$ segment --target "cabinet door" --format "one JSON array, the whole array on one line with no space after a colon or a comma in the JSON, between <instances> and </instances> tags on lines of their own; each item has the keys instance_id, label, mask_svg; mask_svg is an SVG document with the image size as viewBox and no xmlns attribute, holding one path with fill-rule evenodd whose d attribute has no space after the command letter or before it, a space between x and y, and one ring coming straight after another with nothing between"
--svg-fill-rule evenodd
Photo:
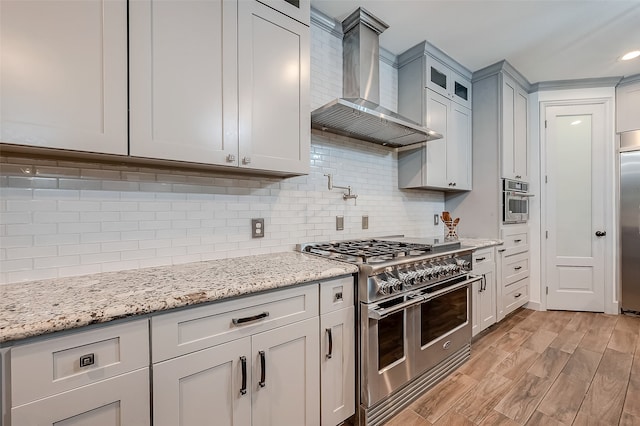
<instances>
[{"instance_id":1,"label":"cabinet door","mask_svg":"<svg viewBox=\"0 0 640 426\"><path fill-rule=\"evenodd\" d=\"M239 36L239 72L238 76L239 90L239 154L240 166L255 169L295 173L309 173L310 127L309 68L310 61L309 44L310 28L256 1L244 0L239 2L238 30Z\"/></svg>"},{"instance_id":2,"label":"cabinet door","mask_svg":"<svg viewBox=\"0 0 640 426\"><path fill-rule=\"evenodd\" d=\"M462 106L471 109L472 105L472 89L471 91L472 86L471 82L466 78L455 72L451 72L451 82L452 88L451 90L452 100Z\"/></svg>"},{"instance_id":3,"label":"cabinet door","mask_svg":"<svg viewBox=\"0 0 640 426\"><path fill-rule=\"evenodd\" d=\"M528 181L529 162L528 149L528 94L518 86L515 94L514 107L514 155L514 178L518 180Z\"/></svg>"},{"instance_id":4,"label":"cabinet door","mask_svg":"<svg viewBox=\"0 0 640 426\"><path fill-rule=\"evenodd\" d=\"M130 90L130 154L134 156L237 166L237 0L170 1L160 0L136 0L129 2Z\"/></svg>"},{"instance_id":5,"label":"cabinet door","mask_svg":"<svg viewBox=\"0 0 640 426\"><path fill-rule=\"evenodd\" d=\"M437 59L427 54L426 59L426 87L450 99L451 97L451 70L443 63Z\"/></svg>"},{"instance_id":6,"label":"cabinet door","mask_svg":"<svg viewBox=\"0 0 640 426\"><path fill-rule=\"evenodd\" d=\"M480 312L481 310L479 306L480 300L480 295L483 285L483 281L477 281L472 284L472 299L471 301L473 309L472 310L472 337L477 335L481 331L480 326Z\"/></svg>"},{"instance_id":7,"label":"cabinet door","mask_svg":"<svg viewBox=\"0 0 640 426\"><path fill-rule=\"evenodd\" d=\"M259 0L260 2L265 4L276 10L277 10L292 18L297 20L307 25L310 25L310 0Z\"/></svg>"},{"instance_id":8,"label":"cabinet door","mask_svg":"<svg viewBox=\"0 0 640 426\"><path fill-rule=\"evenodd\" d=\"M464 190L472 190L472 118L470 109L452 102L450 112L448 139L446 148L447 168L447 182L453 184L453 189Z\"/></svg>"},{"instance_id":9,"label":"cabinet door","mask_svg":"<svg viewBox=\"0 0 640 426\"><path fill-rule=\"evenodd\" d=\"M528 95L517 83L503 74L502 93L502 177L505 178L527 181L528 177L529 160L528 155L528 140L527 136L528 128Z\"/></svg>"},{"instance_id":10,"label":"cabinet door","mask_svg":"<svg viewBox=\"0 0 640 426\"><path fill-rule=\"evenodd\" d=\"M304 425L309 426L319 425L320 414L319 381L319 321L317 317L252 336L253 382L249 385L252 390L252 426Z\"/></svg>"},{"instance_id":11,"label":"cabinet door","mask_svg":"<svg viewBox=\"0 0 640 426\"><path fill-rule=\"evenodd\" d=\"M322 315L320 322L321 344L320 361L321 367L320 371L321 377L321 426L334 426L340 424L355 412L355 339L354 306L350 307Z\"/></svg>"},{"instance_id":12,"label":"cabinet door","mask_svg":"<svg viewBox=\"0 0 640 426\"><path fill-rule=\"evenodd\" d=\"M11 415L13 425L92 426L150 425L149 382L149 368L139 370L49 397L27 404L12 408Z\"/></svg>"},{"instance_id":13,"label":"cabinet door","mask_svg":"<svg viewBox=\"0 0 640 426\"><path fill-rule=\"evenodd\" d=\"M479 311L477 316L478 320L478 326L479 332L484 330L496 322L496 304L497 300L496 291L496 282L495 269L490 269L483 273L484 279L483 291L479 293L479 302L476 309Z\"/></svg>"},{"instance_id":14,"label":"cabinet door","mask_svg":"<svg viewBox=\"0 0 640 426\"><path fill-rule=\"evenodd\" d=\"M424 165L426 169L424 186L451 189L450 181L447 180L447 145L449 142L448 132L449 126L448 120L451 101L442 95L426 89L426 126L442 134L443 138L428 142L426 146Z\"/></svg>"},{"instance_id":15,"label":"cabinet door","mask_svg":"<svg viewBox=\"0 0 640 426\"><path fill-rule=\"evenodd\" d=\"M514 126L515 118L515 103L517 89L516 83L503 75L502 90L502 139L501 143L502 157L501 166L502 164L502 178L515 179L515 130Z\"/></svg>"},{"instance_id":16,"label":"cabinet door","mask_svg":"<svg viewBox=\"0 0 640 426\"><path fill-rule=\"evenodd\" d=\"M2 44L0 63L0 92L3 96L0 117L0 142L41 147L127 155L127 12L125 0L101 1L96 0L76 1L4 1L0 2L0 37Z\"/></svg>"},{"instance_id":17,"label":"cabinet door","mask_svg":"<svg viewBox=\"0 0 640 426\"><path fill-rule=\"evenodd\" d=\"M200 426L205 425L228 426L249 426L251 422L251 361L250 356L251 338L247 337L156 364L153 368L154 404L154 426ZM243 375L246 381L246 392L242 393ZM242 356L246 361L243 369Z\"/></svg>"}]
</instances>

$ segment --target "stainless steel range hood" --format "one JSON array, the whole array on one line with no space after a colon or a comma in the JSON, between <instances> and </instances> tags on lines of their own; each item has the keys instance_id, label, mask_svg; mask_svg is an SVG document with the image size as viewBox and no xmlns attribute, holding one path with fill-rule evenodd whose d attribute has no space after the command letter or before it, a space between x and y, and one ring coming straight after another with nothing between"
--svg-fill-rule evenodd
<instances>
[{"instance_id":1,"label":"stainless steel range hood","mask_svg":"<svg viewBox=\"0 0 640 426\"><path fill-rule=\"evenodd\" d=\"M364 9L359 8L343 21L343 98L337 99L311 112L312 127L318 129L384 145L395 147L404 146L441 138L440 134L393 112L379 105L380 94L379 89L379 36L388 26Z\"/></svg>"}]
</instances>

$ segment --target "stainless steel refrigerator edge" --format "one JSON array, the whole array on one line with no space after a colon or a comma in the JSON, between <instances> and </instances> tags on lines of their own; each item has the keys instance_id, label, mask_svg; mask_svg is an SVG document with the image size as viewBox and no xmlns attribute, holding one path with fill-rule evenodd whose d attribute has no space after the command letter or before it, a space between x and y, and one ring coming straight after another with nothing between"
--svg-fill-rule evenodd
<instances>
[{"instance_id":1,"label":"stainless steel refrigerator edge","mask_svg":"<svg viewBox=\"0 0 640 426\"><path fill-rule=\"evenodd\" d=\"M621 300L622 312L640 313L640 130L621 134L620 145L621 149L620 158L620 206L621 248L621 281L622 291Z\"/></svg>"}]
</instances>

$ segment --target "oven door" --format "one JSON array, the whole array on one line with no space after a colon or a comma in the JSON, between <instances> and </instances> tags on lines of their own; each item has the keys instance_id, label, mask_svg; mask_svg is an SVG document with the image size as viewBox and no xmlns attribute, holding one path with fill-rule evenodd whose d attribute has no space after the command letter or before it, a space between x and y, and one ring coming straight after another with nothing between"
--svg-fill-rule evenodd
<instances>
[{"instance_id":1,"label":"oven door","mask_svg":"<svg viewBox=\"0 0 640 426\"><path fill-rule=\"evenodd\" d=\"M413 308L415 352L413 359L416 376L432 368L466 345L470 343L472 335L471 285L483 278L465 275L435 285L423 291L424 301Z\"/></svg>"},{"instance_id":2,"label":"oven door","mask_svg":"<svg viewBox=\"0 0 640 426\"><path fill-rule=\"evenodd\" d=\"M529 217L529 199L530 195L522 193L509 191L504 192L503 208L504 206L503 219L503 223L523 223L527 221Z\"/></svg>"},{"instance_id":3,"label":"oven door","mask_svg":"<svg viewBox=\"0 0 640 426\"><path fill-rule=\"evenodd\" d=\"M408 338L413 335L412 324L407 315L407 309L419 303L422 299L415 299L410 295L403 295L379 304L372 304L360 303L361 329L361 403L366 407L372 406L410 381L412 372L412 368L410 360L412 349Z\"/></svg>"}]
</instances>

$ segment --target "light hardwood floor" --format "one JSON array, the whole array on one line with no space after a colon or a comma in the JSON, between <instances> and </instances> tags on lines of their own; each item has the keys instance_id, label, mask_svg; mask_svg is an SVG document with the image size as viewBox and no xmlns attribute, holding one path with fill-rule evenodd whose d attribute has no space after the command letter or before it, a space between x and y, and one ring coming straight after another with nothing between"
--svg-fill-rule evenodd
<instances>
[{"instance_id":1,"label":"light hardwood floor","mask_svg":"<svg viewBox=\"0 0 640 426\"><path fill-rule=\"evenodd\" d=\"M390 421L386 426L542 425L546 426L567 425L640 425L640 318L579 312L550 311L543 312L522 309L492 327L473 343L471 359Z\"/></svg>"}]
</instances>

